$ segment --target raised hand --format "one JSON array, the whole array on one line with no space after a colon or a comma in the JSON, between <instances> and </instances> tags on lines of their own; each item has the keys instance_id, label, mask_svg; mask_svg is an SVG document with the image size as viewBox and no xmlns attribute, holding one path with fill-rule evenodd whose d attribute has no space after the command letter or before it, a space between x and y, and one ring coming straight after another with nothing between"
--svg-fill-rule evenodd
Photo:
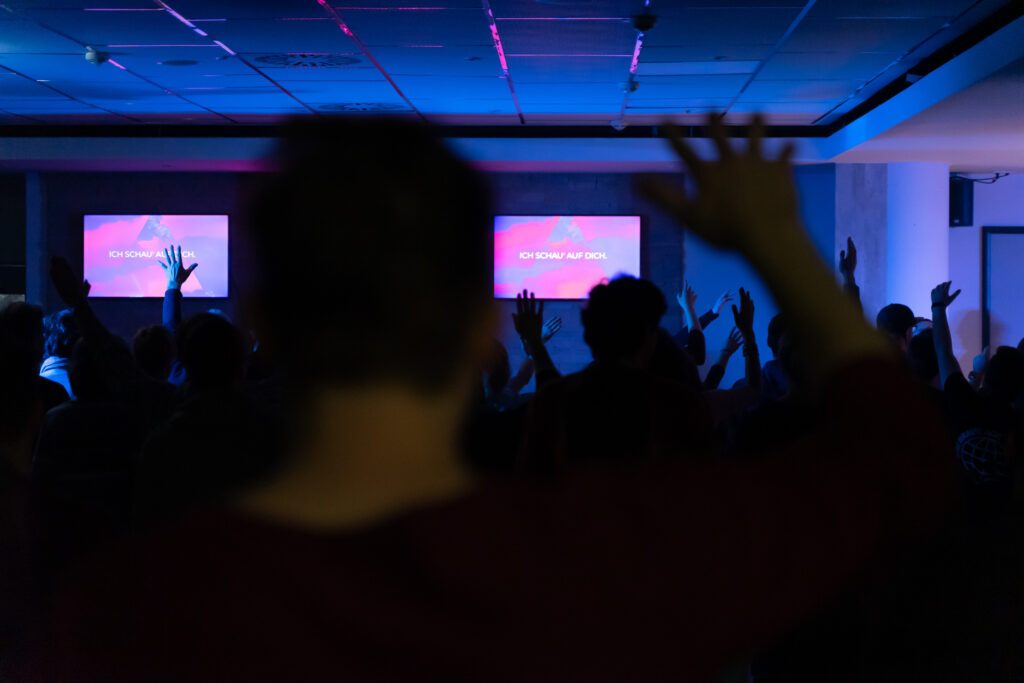
<instances>
[{"instance_id":1,"label":"raised hand","mask_svg":"<svg viewBox=\"0 0 1024 683\"><path fill-rule=\"evenodd\" d=\"M695 306L698 296L694 289L690 286L688 282L685 282L683 291L679 292L676 296L676 300L679 306L685 311Z\"/></svg>"},{"instance_id":2,"label":"raised hand","mask_svg":"<svg viewBox=\"0 0 1024 683\"><path fill-rule=\"evenodd\" d=\"M557 317L546 320L542 328L542 342L546 344L552 338L559 332L562 326L562 319Z\"/></svg>"},{"instance_id":3,"label":"raised hand","mask_svg":"<svg viewBox=\"0 0 1024 683\"><path fill-rule=\"evenodd\" d=\"M198 267L198 263L194 263L186 268L183 263L180 244L176 250L173 244L169 249L164 249L164 254L166 261L157 261L164 270L167 276L167 290L180 290L181 286L186 282L194 270Z\"/></svg>"},{"instance_id":4,"label":"raised hand","mask_svg":"<svg viewBox=\"0 0 1024 683\"><path fill-rule=\"evenodd\" d=\"M740 305L738 309L736 305L731 306L733 314L735 325L742 335L744 340L753 339L753 326L755 309L752 298L747 290L739 288Z\"/></svg>"},{"instance_id":5,"label":"raised hand","mask_svg":"<svg viewBox=\"0 0 1024 683\"><path fill-rule=\"evenodd\" d=\"M721 294L715 302L711 309L714 314L718 315L725 304L734 300L733 294L731 290L727 290Z\"/></svg>"},{"instance_id":6,"label":"raised hand","mask_svg":"<svg viewBox=\"0 0 1024 683\"><path fill-rule=\"evenodd\" d=\"M709 132L718 153L718 160L703 161L681 137L677 128L670 125L665 126L667 139L694 180L696 191L694 196L688 197L682 188L664 178L650 176L639 187L647 196L701 237L717 246L736 249L749 255L771 248L780 236L800 231L796 194L790 166L793 147L789 144L776 159L766 158L762 152L764 122L760 116L755 116L749 130L749 142L745 150L735 149L727 139L725 128L719 115L710 115L708 123Z\"/></svg>"},{"instance_id":7,"label":"raised hand","mask_svg":"<svg viewBox=\"0 0 1024 683\"><path fill-rule=\"evenodd\" d=\"M950 294L951 281L941 283L934 288L931 293L932 308L938 308L945 309L961 294L961 289L956 290L954 293Z\"/></svg>"},{"instance_id":8,"label":"raised hand","mask_svg":"<svg viewBox=\"0 0 1024 683\"><path fill-rule=\"evenodd\" d=\"M516 312L512 316L515 330L519 335L528 354L532 354L536 347L543 344L543 317L544 301L536 301L535 294L524 289L522 293L516 295Z\"/></svg>"},{"instance_id":9,"label":"raised hand","mask_svg":"<svg viewBox=\"0 0 1024 683\"><path fill-rule=\"evenodd\" d=\"M742 346L743 336L741 332L738 328L734 327L731 331L722 350L722 356L726 358L730 357Z\"/></svg>"},{"instance_id":10,"label":"raised hand","mask_svg":"<svg viewBox=\"0 0 1024 683\"><path fill-rule=\"evenodd\" d=\"M840 250L839 270L846 283L851 284L855 284L855 272L857 264L857 250L852 238L848 237L846 250Z\"/></svg>"},{"instance_id":11,"label":"raised hand","mask_svg":"<svg viewBox=\"0 0 1024 683\"><path fill-rule=\"evenodd\" d=\"M49 274L55 289L63 302L68 306L73 308L81 305L86 302L91 286L87 280L83 281L74 273L69 262L63 257L56 256L51 259Z\"/></svg>"}]
</instances>

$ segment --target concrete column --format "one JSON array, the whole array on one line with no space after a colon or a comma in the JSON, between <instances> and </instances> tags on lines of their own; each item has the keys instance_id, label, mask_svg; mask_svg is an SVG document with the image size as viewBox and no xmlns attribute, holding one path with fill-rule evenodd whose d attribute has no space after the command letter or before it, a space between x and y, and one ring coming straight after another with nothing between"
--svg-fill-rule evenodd
<instances>
[{"instance_id":1,"label":"concrete column","mask_svg":"<svg viewBox=\"0 0 1024 683\"><path fill-rule=\"evenodd\" d=\"M949 228L948 224L949 170L947 165L936 163L914 162L889 164L887 175L886 294L887 303L902 303L911 307L917 315L930 318L930 291L938 283L949 278Z\"/></svg>"},{"instance_id":2,"label":"concrete column","mask_svg":"<svg viewBox=\"0 0 1024 683\"><path fill-rule=\"evenodd\" d=\"M37 172L30 172L25 175L26 256L25 260L26 292L26 301L41 306L46 310L47 306L46 296L48 289L48 256L44 178Z\"/></svg>"}]
</instances>

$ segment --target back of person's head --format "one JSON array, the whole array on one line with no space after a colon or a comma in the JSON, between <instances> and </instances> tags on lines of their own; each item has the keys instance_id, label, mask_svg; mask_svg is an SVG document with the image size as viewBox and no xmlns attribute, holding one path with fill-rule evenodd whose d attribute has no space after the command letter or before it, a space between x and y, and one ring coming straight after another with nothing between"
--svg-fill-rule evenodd
<instances>
[{"instance_id":1,"label":"back of person's head","mask_svg":"<svg viewBox=\"0 0 1024 683\"><path fill-rule=\"evenodd\" d=\"M235 325L220 315L208 313L199 313L184 321L178 330L177 338L178 356L185 371L186 381L190 387L199 393L230 389L240 383L243 378L246 354L245 336Z\"/></svg>"},{"instance_id":2,"label":"back of person's head","mask_svg":"<svg viewBox=\"0 0 1024 683\"><path fill-rule=\"evenodd\" d=\"M647 368L650 373L664 379L681 384L696 392L701 391L702 385L698 369L688 353L681 348L666 330L658 327L655 347Z\"/></svg>"},{"instance_id":3,"label":"back of person's head","mask_svg":"<svg viewBox=\"0 0 1024 683\"><path fill-rule=\"evenodd\" d=\"M901 349L907 350L911 334L917 319L912 310L906 305L895 303L883 307L876 316L876 328L890 337Z\"/></svg>"},{"instance_id":4,"label":"back of person's head","mask_svg":"<svg viewBox=\"0 0 1024 683\"><path fill-rule=\"evenodd\" d=\"M44 357L54 357L70 359L74 347L80 336L77 322L71 309L64 309L45 317L43 322L45 339L44 344Z\"/></svg>"},{"instance_id":5,"label":"back of person's head","mask_svg":"<svg viewBox=\"0 0 1024 683\"><path fill-rule=\"evenodd\" d=\"M988 394L1003 401L1012 402L1018 400L1024 392L1024 353L1015 348L1007 346L999 346L990 359L984 377L983 388Z\"/></svg>"},{"instance_id":6,"label":"back of person's head","mask_svg":"<svg viewBox=\"0 0 1024 683\"><path fill-rule=\"evenodd\" d=\"M113 342L119 346L113 350L107 345L82 337L76 344L72 352L69 368L69 378L76 400L90 402L114 401L118 395L117 386L123 378L111 374L108 356L112 353L124 352L122 340Z\"/></svg>"},{"instance_id":7,"label":"back of person's head","mask_svg":"<svg viewBox=\"0 0 1024 683\"><path fill-rule=\"evenodd\" d=\"M138 367L149 377L163 381L167 380L170 373L174 358L175 350L174 338L168 329L162 325L150 325L137 331L132 340L132 354Z\"/></svg>"},{"instance_id":8,"label":"back of person's head","mask_svg":"<svg viewBox=\"0 0 1024 683\"><path fill-rule=\"evenodd\" d=\"M766 343L771 350L775 358L779 358L779 346L782 335L787 331L788 327L787 321L782 314L776 314L769 322L766 339Z\"/></svg>"},{"instance_id":9,"label":"back of person's head","mask_svg":"<svg viewBox=\"0 0 1024 683\"><path fill-rule=\"evenodd\" d=\"M457 377L468 381L478 368L489 337L491 287L489 250L492 215L487 188L481 177L453 153L433 129L418 123L368 119L308 121L296 124L284 135L279 171L251 209L250 223L258 275L254 302L260 324L259 336L292 382L349 385L394 381L428 393L448 388Z\"/></svg>"},{"instance_id":10,"label":"back of person's head","mask_svg":"<svg viewBox=\"0 0 1024 683\"><path fill-rule=\"evenodd\" d=\"M598 361L634 361L646 349L653 353L660 321L667 309L665 298L661 291L651 282L629 276L620 276L607 283L595 286L590 292L588 300L581 313L585 341L590 348L594 359Z\"/></svg>"},{"instance_id":11,"label":"back of person's head","mask_svg":"<svg viewBox=\"0 0 1024 683\"><path fill-rule=\"evenodd\" d=\"M939 373L938 360L933 341L933 330L929 328L921 331L912 338L909 347L909 357L912 370L917 380L929 385Z\"/></svg>"}]
</instances>

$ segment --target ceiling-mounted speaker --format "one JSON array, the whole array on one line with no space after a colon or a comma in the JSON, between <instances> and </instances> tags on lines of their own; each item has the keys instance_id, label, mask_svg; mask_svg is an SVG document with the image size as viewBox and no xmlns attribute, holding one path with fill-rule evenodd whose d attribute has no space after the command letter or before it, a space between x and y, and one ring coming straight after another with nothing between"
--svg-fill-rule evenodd
<instances>
[{"instance_id":1,"label":"ceiling-mounted speaker","mask_svg":"<svg viewBox=\"0 0 1024 683\"><path fill-rule=\"evenodd\" d=\"M959 227L973 225L974 221L973 214L974 181L954 175L950 177L949 198L949 227Z\"/></svg>"}]
</instances>

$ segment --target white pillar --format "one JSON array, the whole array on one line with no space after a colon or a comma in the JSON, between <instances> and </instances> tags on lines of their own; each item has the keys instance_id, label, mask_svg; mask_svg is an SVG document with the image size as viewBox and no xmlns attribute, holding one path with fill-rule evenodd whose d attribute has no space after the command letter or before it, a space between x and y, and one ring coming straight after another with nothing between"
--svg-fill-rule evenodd
<instances>
[{"instance_id":1,"label":"white pillar","mask_svg":"<svg viewBox=\"0 0 1024 683\"><path fill-rule=\"evenodd\" d=\"M887 303L902 303L911 307L916 315L930 318L930 292L935 285L949 278L949 226L948 222L949 184L949 169L947 165L927 162L890 163L887 175L887 268L886 287Z\"/></svg>"}]
</instances>

